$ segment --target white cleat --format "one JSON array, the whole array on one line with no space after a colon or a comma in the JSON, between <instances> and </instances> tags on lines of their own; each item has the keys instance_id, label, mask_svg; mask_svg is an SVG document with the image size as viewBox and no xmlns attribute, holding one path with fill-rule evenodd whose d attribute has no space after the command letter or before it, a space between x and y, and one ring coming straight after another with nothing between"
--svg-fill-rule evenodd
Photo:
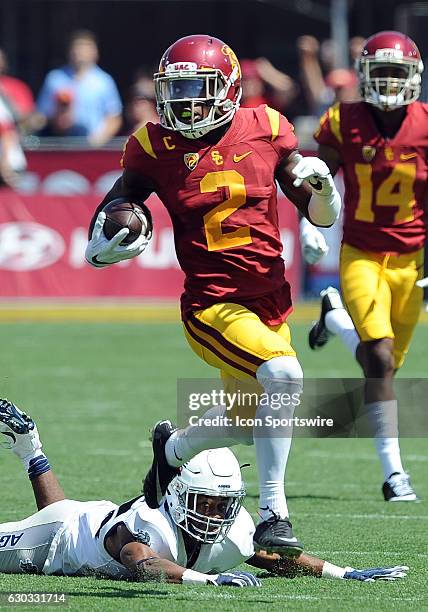
<instances>
[{"instance_id":1,"label":"white cleat","mask_svg":"<svg viewBox=\"0 0 428 612\"><path fill-rule=\"evenodd\" d=\"M393 473L384 483L382 489L385 501L392 502L415 502L419 500L410 483L409 475L405 473Z\"/></svg>"}]
</instances>

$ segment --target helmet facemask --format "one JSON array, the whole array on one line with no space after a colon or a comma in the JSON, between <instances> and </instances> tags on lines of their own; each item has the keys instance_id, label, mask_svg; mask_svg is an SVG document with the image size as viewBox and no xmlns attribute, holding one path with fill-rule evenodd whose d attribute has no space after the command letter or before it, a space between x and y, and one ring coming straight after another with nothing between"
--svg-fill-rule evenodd
<instances>
[{"instance_id":1,"label":"helmet facemask","mask_svg":"<svg viewBox=\"0 0 428 612\"><path fill-rule=\"evenodd\" d=\"M175 68L176 65L169 65L164 72L159 72L154 75L157 109L161 123L166 128L180 132L183 136L193 139L200 138L208 132L221 126L230 121L238 108L241 95L241 89L234 101L228 97L229 91L239 74L239 68L235 67L228 79L220 69L197 69L196 64L192 66L187 64L185 70ZM209 110L206 116L199 117L197 108L201 104ZM184 110L185 105L188 116L180 116L180 107Z\"/></svg>"},{"instance_id":2,"label":"helmet facemask","mask_svg":"<svg viewBox=\"0 0 428 612\"><path fill-rule=\"evenodd\" d=\"M204 490L192 487L181 481L178 477L171 483L168 498L171 515L175 523L195 539L205 544L212 544L223 541L233 524L241 508L245 493L244 489L237 491L216 493L209 489ZM197 509L202 496L211 498L216 497L224 499L226 506L223 517L219 518L200 513Z\"/></svg>"},{"instance_id":3,"label":"helmet facemask","mask_svg":"<svg viewBox=\"0 0 428 612\"><path fill-rule=\"evenodd\" d=\"M359 71L361 94L366 103L371 104L384 111L390 111L409 104L417 100L420 94L421 84L421 75L423 68L422 61L413 60L402 58L384 57L362 57L359 62Z\"/></svg>"}]
</instances>

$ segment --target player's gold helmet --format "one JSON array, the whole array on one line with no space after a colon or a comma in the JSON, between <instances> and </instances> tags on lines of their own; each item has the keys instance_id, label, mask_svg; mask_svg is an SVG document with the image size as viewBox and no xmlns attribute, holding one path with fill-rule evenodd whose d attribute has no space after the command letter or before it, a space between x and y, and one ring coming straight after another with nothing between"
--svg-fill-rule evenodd
<instances>
[{"instance_id":1,"label":"player's gold helmet","mask_svg":"<svg viewBox=\"0 0 428 612\"><path fill-rule=\"evenodd\" d=\"M366 41L360 57L357 61L357 69L359 76L362 99L386 112L411 103L419 98L421 86L421 76L423 69L423 64L419 50L413 40L400 32L392 31L383 31L372 36Z\"/></svg>"},{"instance_id":2,"label":"player's gold helmet","mask_svg":"<svg viewBox=\"0 0 428 612\"><path fill-rule=\"evenodd\" d=\"M177 131L189 138L200 138L208 132L230 121L238 108L241 95L241 70L236 55L229 46L217 38L206 35L195 35L181 38L166 50L161 59L158 72L154 76L157 108L161 124L166 128ZM202 104L206 109L202 116L197 110Z\"/></svg>"}]
</instances>

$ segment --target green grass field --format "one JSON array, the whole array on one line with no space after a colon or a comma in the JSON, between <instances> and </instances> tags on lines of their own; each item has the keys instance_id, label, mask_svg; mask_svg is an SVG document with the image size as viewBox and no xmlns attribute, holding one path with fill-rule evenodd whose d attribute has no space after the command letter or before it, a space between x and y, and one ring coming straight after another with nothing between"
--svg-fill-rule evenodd
<instances>
[{"instance_id":1,"label":"green grass field","mask_svg":"<svg viewBox=\"0 0 428 612\"><path fill-rule=\"evenodd\" d=\"M118 503L138 494L151 454L147 431L156 419L175 416L176 380L180 377L213 377L216 373L194 356L186 344L179 323L130 323L74 323L15 323L1 326L1 395L9 397L37 419L46 452L69 497L83 500L108 498ZM404 564L410 565L409 576L401 582L368 584L310 578L283 579L265 578L262 589L195 588L155 583L139 584L87 578L66 578L27 576L0 576L0 591L67 592L72 609L173 611L254 610L268 606L268 610L383 610L426 609L426 581L428 509L426 503L386 505L380 494L382 475L370 439L298 439L294 441L287 474L287 492L295 530L309 551L338 564L359 567ZM36 510L27 476L14 456L4 451L0 452L1 522L21 519ZM307 323L293 325L293 342L307 376L358 376L360 371L336 339L320 355L309 352L306 341ZM418 494L428 500L428 452L426 439L402 440L403 455ZM428 326L420 325L402 376L415 377L425 375ZM258 498L255 467L245 472L248 494L245 507L254 514ZM239 460L254 462L253 448L236 447Z\"/></svg>"}]
</instances>

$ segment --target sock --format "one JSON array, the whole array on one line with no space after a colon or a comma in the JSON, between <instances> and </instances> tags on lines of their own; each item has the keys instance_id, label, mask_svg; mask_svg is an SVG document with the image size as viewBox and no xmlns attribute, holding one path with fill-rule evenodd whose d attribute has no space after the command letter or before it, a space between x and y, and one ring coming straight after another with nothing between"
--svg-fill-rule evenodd
<instances>
[{"instance_id":1,"label":"sock","mask_svg":"<svg viewBox=\"0 0 428 612\"><path fill-rule=\"evenodd\" d=\"M342 341L355 358L357 348L360 342L360 339L356 331L352 320L347 311L343 308L338 308L328 312L325 317L325 324L329 332L340 337Z\"/></svg>"},{"instance_id":2,"label":"sock","mask_svg":"<svg viewBox=\"0 0 428 612\"><path fill-rule=\"evenodd\" d=\"M284 487L285 471L291 446L291 439L293 428L291 424L278 430L264 428L258 432L254 426L254 443L256 448L257 466L259 477L259 513L262 521L271 518L273 512L283 518L288 518L288 510ZM302 392L303 371L296 357L290 356L281 356L270 359L262 364L257 371L257 379L264 389L264 402L259 404L256 414L256 418L266 419L268 415L282 419L292 419L294 415L294 407L299 404L295 398ZM294 398L290 402L278 404L278 398Z\"/></svg>"},{"instance_id":3,"label":"sock","mask_svg":"<svg viewBox=\"0 0 428 612\"><path fill-rule=\"evenodd\" d=\"M244 433L241 429L238 435L233 434L238 432L235 427L229 426L217 426L200 424L202 425L190 426L183 430L179 430L173 433L168 440L165 446L165 453L168 464L173 467L179 467L203 450L233 446L242 443L247 443L244 437ZM216 417L230 417L225 407L213 407L204 414L200 419L212 419Z\"/></svg>"},{"instance_id":4,"label":"sock","mask_svg":"<svg viewBox=\"0 0 428 612\"><path fill-rule=\"evenodd\" d=\"M282 518L288 517L289 513L284 488L284 484L285 472L291 444L291 429L286 432L282 431L280 435L273 433L271 437L254 437L257 465L259 480L259 507L258 512L262 520L266 520L272 517L272 512L276 513ZM270 407L258 408L256 417L262 419L273 412ZM285 418L282 413L280 418ZM273 437L279 435L282 437Z\"/></svg>"},{"instance_id":5,"label":"sock","mask_svg":"<svg viewBox=\"0 0 428 612\"><path fill-rule=\"evenodd\" d=\"M292 424L277 430L266 431L266 427L261 431L257 431L258 427L254 427L254 440L259 480L259 514L262 521L271 518L273 512L283 518L289 517L284 487L285 472L291 446L292 432ZM278 398L283 397L293 398L300 395L302 388L303 372L296 357L290 356L282 356L270 359L259 367L257 371L257 379L264 389L264 402L259 404L256 414L256 419L261 418L263 423L268 415L282 419L293 419L296 400L278 405Z\"/></svg>"},{"instance_id":6,"label":"sock","mask_svg":"<svg viewBox=\"0 0 428 612\"><path fill-rule=\"evenodd\" d=\"M28 456L23 460L26 465L28 460L27 470L30 481L51 469L51 467L47 458L44 454L39 451L37 451L33 454L40 453L36 456L30 457Z\"/></svg>"},{"instance_id":7,"label":"sock","mask_svg":"<svg viewBox=\"0 0 428 612\"><path fill-rule=\"evenodd\" d=\"M370 421L372 425L375 446L383 469L385 481L395 472L403 473L404 469L402 465L400 451L398 436L398 405L396 400L390 400L386 401L379 401L366 404L365 407Z\"/></svg>"}]
</instances>

